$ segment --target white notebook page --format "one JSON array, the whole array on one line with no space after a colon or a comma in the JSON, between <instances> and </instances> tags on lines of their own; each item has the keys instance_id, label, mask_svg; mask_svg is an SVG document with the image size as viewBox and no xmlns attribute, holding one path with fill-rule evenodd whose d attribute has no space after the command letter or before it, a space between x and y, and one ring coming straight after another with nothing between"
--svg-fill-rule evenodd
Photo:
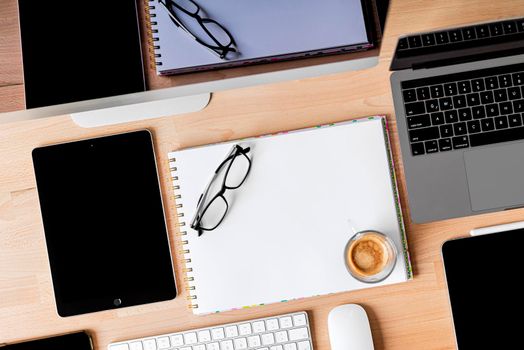
<instances>
[{"instance_id":1,"label":"white notebook page","mask_svg":"<svg viewBox=\"0 0 524 350\"><path fill-rule=\"evenodd\" d=\"M181 208L186 224L182 229L187 231L189 267L193 269L188 275L195 280L188 283L195 288L194 312L199 314L363 288L405 281L409 278L402 242L403 227L398 218L382 118L374 118L277 135L200 147L170 153L168 157L177 159L170 165L177 167L178 180ZM235 143L251 147L252 169L243 186L236 190L226 192L230 207L226 217L218 228L199 237L189 226L200 195L214 171ZM352 234L352 225L360 230L371 229L386 233L395 243L399 253L394 271L385 281L377 284L366 284L356 280L346 271L343 256L345 246Z\"/></svg>"}]
</instances>

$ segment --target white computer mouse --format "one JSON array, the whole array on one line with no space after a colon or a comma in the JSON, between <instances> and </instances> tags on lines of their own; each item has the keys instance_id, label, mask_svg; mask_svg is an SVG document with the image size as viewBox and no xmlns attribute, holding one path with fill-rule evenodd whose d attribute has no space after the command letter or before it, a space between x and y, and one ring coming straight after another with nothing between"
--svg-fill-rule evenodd
<instances>
[{"instance_id":1,"label":"white computer mouse","mask_svg":"<svg viewBox=\"0 0 524 350\"><path fill-rule=\"evenodd\" d=\"M328 327L331 350L374 350L373 340L368 318L366 312L360 305L352 304L347 304L333 308L328 315Z\"/></svg>"}]
</instances>

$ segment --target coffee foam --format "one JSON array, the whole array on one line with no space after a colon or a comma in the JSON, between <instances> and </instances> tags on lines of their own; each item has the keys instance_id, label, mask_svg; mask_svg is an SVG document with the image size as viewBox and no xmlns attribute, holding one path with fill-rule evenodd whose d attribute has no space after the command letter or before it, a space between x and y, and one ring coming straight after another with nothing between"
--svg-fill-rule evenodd
<instances>
[{"instance_id":1,"label":"coffee foam","mask_svg":"<svg viewBox=\"0 0 524 350\"><path fill-rule=\"evenodd\" d=\"M384 241L384 238L374 233L371 233L352 243L348 250L346 258L352 270L356 273L363 276L371 276L380 273L386 265L388 258L388 251Z\"/></svg>"}]
</instances>

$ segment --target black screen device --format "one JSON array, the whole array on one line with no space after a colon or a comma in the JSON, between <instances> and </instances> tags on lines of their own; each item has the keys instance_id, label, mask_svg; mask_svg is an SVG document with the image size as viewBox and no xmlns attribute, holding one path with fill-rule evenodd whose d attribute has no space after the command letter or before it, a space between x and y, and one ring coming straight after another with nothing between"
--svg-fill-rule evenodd
<instances>
[{"instance_id":1,"label":"black screen device","mask_svg":"<svg viewBox=\"0 0 524 350\"><path fill-rule=\"evenodd\" d=\"M60 317L173 299L176 295L175 280L151 134L146 130L36 148L32 155L57 308Z\"/></svg>"},{"instance_id":2,"label":"black screen device","mask_svg":"<svg viewBox=\"0 0 524 350\"><path fill-rule=\"evenodd\" d=\"M453 240L444 243L442 251L447 282L458 349L463 350L476 349L509 349L517 347L522 341L522 330L520 318L524 309L522 305L522 298L524 291L522 286L524 235L524 229L510 231Z\"/></svg>"},{"instance_id":3,"label":"black screen device","mask_svg":"<svg viewBox=\"0 0 524 350\"><path fill-rule=\"evenodd\" d=\"M18 0L23 65L26 108L33 108L145 91L145 82L137 10L135 0L88 1L80 3L68 0L40 1L28 0Z\"/></svg>"},{"instance_id":4,"label":"black screen device","mask_svg":"<svg viewBox=\"0 0 524 350\"><path fill-rule=\"evenodd\" d=\"M88 333L84 332L76 332L78 333L73 333L28 341L12 344L5 345L3 348L0 343L0 349L5 350L93 350L93 347L91 339Z\"/></svg>"}]
</instances>

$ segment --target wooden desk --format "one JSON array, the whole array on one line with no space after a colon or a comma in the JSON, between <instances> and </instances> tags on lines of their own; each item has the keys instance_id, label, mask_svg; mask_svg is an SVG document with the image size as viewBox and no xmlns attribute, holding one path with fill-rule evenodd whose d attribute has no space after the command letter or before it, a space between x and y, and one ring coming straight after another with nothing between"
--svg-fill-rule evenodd
<instances>
[{"instance_id":1,"label":"wooden desk","mask_svg":"<svg viewBox=\"0 0 524 350\"><path fill-rule=\"evenodd\" d=\"M454 349L454 338L440 254L441 243L452 237L465 236L471 228L524 219L524 209L420 225L410 223L404 179L393 113L388 67L397 38L400 34L507 17L524 16L524 1L498 0L398 0L393 1L380 59L380 65L368 70L215 93L208 108L198 113L94 129L82 129L74 125L67 116L0 126L0 343L82 329L93 332L97 349L105 349L108 342L301 310L307 310L311 318L315 349L329 349L326 314L337 304L358 303L364 306L370 318L376 349ZM193 316L186 306L185 291L173 301L69 318L59 318L56 314L30 155L33 148L45 144L149 127L154 133L159 161L162 188L165 194L169 194L167 152L179 148L298 128L379 113L387 113L391 124L393 147L415 276L414 281L396 285L290 302L206 316ZM0 0L0 106L6 110L21 103L21 73L16 35L16 12L12 5L5 5L15 0ZM174 200L165 195L169 229L174 243L175 224ZM177 249L173 249L178 281L181 285L181 264Z\"/></svg>"}]
</instances>

